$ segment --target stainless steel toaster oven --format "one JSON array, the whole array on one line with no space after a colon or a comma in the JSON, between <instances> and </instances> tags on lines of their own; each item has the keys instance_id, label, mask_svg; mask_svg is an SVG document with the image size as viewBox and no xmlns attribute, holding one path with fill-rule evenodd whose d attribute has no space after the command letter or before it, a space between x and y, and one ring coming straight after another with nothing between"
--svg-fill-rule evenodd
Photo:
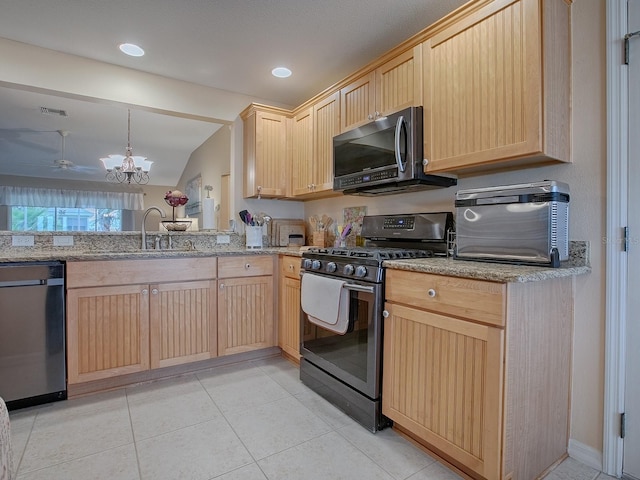
<instances>
[{"instance_id":1,"label":"stainless steel toaster oven","mask_svg":"<svg viewBox=\"0 0 640 480\"><path fill-rule=\"evenodd\" d=\"M568 223L569 213L569 185L555 181L542 181L542 182L462 190L456 192L456 248L455 259L490 261L558 267L561 261L567 260L569 256Z\"/></svg>"}]
</instances>

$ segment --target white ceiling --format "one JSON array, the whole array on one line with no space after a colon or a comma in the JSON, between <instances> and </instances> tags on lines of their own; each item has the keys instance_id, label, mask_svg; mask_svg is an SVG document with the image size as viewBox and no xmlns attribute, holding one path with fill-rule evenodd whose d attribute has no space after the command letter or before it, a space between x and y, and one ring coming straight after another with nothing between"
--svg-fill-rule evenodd
<instances>
[{"instance_id":1,"label":"white ceiling","mask_svg":"<svg viewBox=\"0 0 640 480\"><path fill-rule=\"evenodd\" d=\"M143 71L289 105L296 106L379 56L464 3L460 0L192 0L181 2L173 0L19 0L0 0L0 37ZM0 87L0 174L79 179L101 181L104 173L96 159L108 153L123 153L126 142L126 112L122 108L46 96ZM147 156L155 162L152 168L152 185L176 185L190 154L220 126L135 110L132 114L132 143L134 154ZM81 168L62 172L52 167L61 147L60 129L70 131L65 143L65 156ZM70 113L66 126L59 126L61 120L33 113L40 106L69 109ZM146 49L145 57L135 58L124 56L116 47L123 42L135 43ZM288 66L294 74L287 79L277 79L269 73L275 66Z\"/></svg>"}]
</instances>

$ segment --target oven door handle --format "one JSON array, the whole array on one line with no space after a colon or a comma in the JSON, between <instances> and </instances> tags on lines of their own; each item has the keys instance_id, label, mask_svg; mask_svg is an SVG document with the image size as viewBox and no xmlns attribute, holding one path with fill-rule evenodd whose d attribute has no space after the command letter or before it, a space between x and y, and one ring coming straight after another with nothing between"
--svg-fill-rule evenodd
<instances>
[{"instance_id":1,"label":"oven door handle","mask_svg":"<svg viewBox=\"0 0 640 480\"><path fill-rule=\"evenodd\" d=\"M344 288L355 291L370 293L374 293L374 287L370 286L361 286L363 285L345 283L342 288Z\"/></svg>"}]
</instances>

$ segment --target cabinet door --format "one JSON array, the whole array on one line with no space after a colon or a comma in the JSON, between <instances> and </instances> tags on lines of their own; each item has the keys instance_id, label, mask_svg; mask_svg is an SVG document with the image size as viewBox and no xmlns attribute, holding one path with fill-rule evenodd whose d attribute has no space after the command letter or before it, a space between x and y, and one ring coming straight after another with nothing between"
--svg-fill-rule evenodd
<instances>
[{"instance_id":1,"label":"cabinet door","mask_svg":"<svg viewBox=\"0 0 640 480\"><path fill-rule=\"evenodd\" d=\"M299 279L287 277L282 277L280 283L280 312L278 326L279 345L286 354L294 360L299 361L300 355L299 349L300 343L300 301L301 283Z\"/></svg>"},{"instance_id":2,"label":"cabinet door","mask_svg":"<svg viewBox=\"0 0 640 480\"><path fill-rule=\"evenodd\" d=\"M314 156L313 135L314 128L313 121L314 116L312 106L297 115L293 118L292 133L292 181L291 192L293 196L297 196L307 194L312 192L312 184L314 181L314 168L315 160Z\"/></svg>"},{"instance_id":3,"label":"cabinet door","mask_svg":"<svg viewBox=\"0 0 640 480\"><path fill-rule=\"evenodd\" d=\"M213 358L217 355L216 305L215 281L198 281L150 285L150 320L151 340L150 344L151 368L157 368Z\"/></svg>"},{"instance_id":4,"label":"cabinet door","mask_svg":"<svg viewBox=\"0 0 640 480\"><path fill-rule=\"evenodd\" d=\"M412 432L434 448L486 478L495 479L501 478L502 387L503 369L503 330L387 302L385 308L389 315L385 320L382 405L384 414Z\"/></svg>"},{"instance_id":5,"label":"cabinet door","mask_svg":"<svg viewBox=\"0 0 640 480\"><path fill-rule=\"evenodd\" d=\"M370 122L374 120L375 104L375 73L373 72L361 77L340 90L341 120L341 132L347 131Z\"/></svg>"},{"instance_id":6,"label":"cabinet door","mask_svg":"<svg viewBox=\"0 0 640 480\"><path fill-rule=\"evenodd\" d=\"M333 188L333 137L339 133L340 125L340 96L338 91L315 104L313 108L314 136L314 178L312 185L314 193L325 192L330 192Z\"/></svg>"},{"instance_id":7,"label":"cabinet door","mask_svg":"<svg viewBox=\"0 0 640 480\"><path fill-rule=\"evenodd\" d=\"M149 369L149 308L148 285L116 286L69 289L67 295L67 336L68 380L69 384L102 379L142 371Z\"/></svg>"},{"instance_id":8,"label":"cabinet door","mask_svg":"<svg viewBox=\"0 0 640 480\"><path fill-rule=\"evenodd\" d=\"M425 121L424 153L429 162L427 171L468 170L508 163L529 163L543 159L569 161L570 117L570 6L565 2L541 2L537 0L496 0L440 31L423 44Z\"/></svg>"},{"instance_id":9,"label":"cabinet door","mask_svg":"<svg viewBox=\"0 0 640 480\"><path fill-rule=\"evenodd\" d=\"M274 346L274 334L273 311L274 307L273 298L273 276L257 276L255 277L231 278L218 280L218 352L220 356Z\"/></svg>"},{"instance_id":10,"label":"cabinet door","mask_svg":"<svg viewBox=\"0 0 640 480\"><path fill-rule=\"evenodd\" d=\"M385 63L375 71L376 79L375 89L376 109L374 116L383 116L414 105L422 105L422 46L419 45L401 54Z\"/></svg>"},{"instance_id":11,"label":"cabinet door","mask_svg":"<svg viewBox=\"0 0 640 480\"><path fill-rule=\"evenodd\" d=\"M285 171L287 150L287 116L279 114L260 111L256 111L247 118L244 123L245 189L245 197L284 197L286 193Z\"/></svg>"}]
</instances>

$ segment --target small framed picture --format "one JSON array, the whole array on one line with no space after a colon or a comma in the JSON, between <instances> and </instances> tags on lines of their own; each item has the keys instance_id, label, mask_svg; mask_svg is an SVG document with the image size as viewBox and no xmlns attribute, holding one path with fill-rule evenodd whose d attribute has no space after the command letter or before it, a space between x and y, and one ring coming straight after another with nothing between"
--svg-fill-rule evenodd
<instances>
[{"instance_id":1,"label":"small framed picture","mask_svg":"<svg viewBox=\"0 0 640 480\"><path fill-rule=\"evenodd\" d=\"M185 206L185 213L190 216L199 214L201 211L201 201L202 179L201 174L186 182L185 193L189 199Z\"/></svg>"}]
</instances>

